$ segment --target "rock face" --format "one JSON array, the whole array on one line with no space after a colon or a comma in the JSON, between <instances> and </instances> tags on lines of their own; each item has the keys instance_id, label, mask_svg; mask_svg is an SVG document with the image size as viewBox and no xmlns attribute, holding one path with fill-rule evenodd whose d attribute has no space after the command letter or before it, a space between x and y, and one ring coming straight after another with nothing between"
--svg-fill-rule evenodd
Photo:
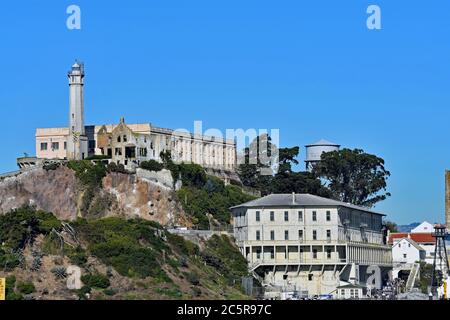
<instances>
[{"instance_id":1,"label":"rock face","mask_svg":"<svg viewBox=\"0 0 450 320\"><path fill-rule=\"evenodd\" d=\"M188 226L189 224L181 206L176 199L176 195L173 187L173 181L170 172L166 170L157 173L138 169L136 174L111 173L103 179L103 184L104 190L115 196L115 202L110 211L111 215L124 215L128 217L139 217L143 219L156 221L163 225L175 225Z\"/></svg>"},{"instance_id":2,"label":"rock face","mask_svg":"<svg viewBox=\"0 0 450 320\"><path fill-rule=\"evenodd\" d=\"M76 218L77 214L77 180L73 171L65 167L61 167L56 170L47 171L41 168L37 167L14 176L5 178L0 181L0 215L26 204L34 205L39 209L52 212L63 220L72 220Z\"/></svg>"},{"instance_id":3,"label":"rock face","mask_svg":"<svg viewBox=\"0 0 450 320\"><path fill-rule=\"evenodd\" d=\"M131 218L138 217L148 220L156 221L163 225L191 226L176 196L170 171L152 172L138 169L136 174L109 173L103 180L103 192L110 194L113 201L107 212L107 216L123 216ZM53 212L60 220L75 220L79 213L79 203L81 189L74 172L65 166L61 166L54 170L47 171L41 168L37 167L13 176L0 179L0 215L26 204L36 205L37 209Z\"/></svg>"}]
</instances>

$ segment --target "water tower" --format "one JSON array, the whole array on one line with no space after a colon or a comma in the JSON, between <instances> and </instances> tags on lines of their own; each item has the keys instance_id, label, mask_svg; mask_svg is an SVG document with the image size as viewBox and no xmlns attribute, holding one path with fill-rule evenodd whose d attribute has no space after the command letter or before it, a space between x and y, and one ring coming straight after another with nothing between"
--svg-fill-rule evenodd
<instances>
[{"instance_id":1,"label":"water tower","mask_svg":"<svg viewBox=\"0 0 450 320\"><path fill-rule=\"evenodd\" d=\"M340 145L331 142L323 139L321 139L321 140L315 143L311 144L305 146L306 150L306 159L305 161L306 165L306 169L307 171L311 171L315 164L319 162L321 159L322 152L323 153L335 151L339 151Z\"/></svg>"}]
</instances>

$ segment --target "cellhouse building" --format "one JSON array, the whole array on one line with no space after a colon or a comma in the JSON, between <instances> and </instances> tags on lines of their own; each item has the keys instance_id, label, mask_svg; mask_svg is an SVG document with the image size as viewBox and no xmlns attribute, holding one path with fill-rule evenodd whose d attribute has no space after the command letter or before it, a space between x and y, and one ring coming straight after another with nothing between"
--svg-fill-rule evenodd
<instances>
[{"instance_id":1,"label":"cellhouse building","mask_svg":"<svg viewBox=\"0 0 450 320\"><path fill-rule=\"evenodd\" d=\"M283 292L290 288L300 292L305 292L309 295L332 294L337 297L337 288L348 285L365 286L370 283L371 288L380 287L389 280L392 268L391 248L386 244L386 236L382 221L384 214L375 212L363 207L308 194L273 194L231 208L234 220L234 235L241 252L246 258L249 264L249 269L267 290Z\"/></svg>"}]
</instances>

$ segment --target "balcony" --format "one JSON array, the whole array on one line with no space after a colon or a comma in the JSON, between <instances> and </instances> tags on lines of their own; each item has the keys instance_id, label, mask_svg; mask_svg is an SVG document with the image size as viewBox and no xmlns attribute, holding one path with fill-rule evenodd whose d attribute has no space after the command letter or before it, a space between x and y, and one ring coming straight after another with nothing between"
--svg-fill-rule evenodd
<instances>
[{"instance_id":1,"label":"balcony","mask_svg":"<svg viewBox=\"0 0 450 320\"><path fill-rule=\"evenodd\" d=\"M315 259L313 258L289 259L269 259L259 259L252 261L254 262L249 262L249 269L254 270L261 266L287 265L297 265L301 264L306 265L313 265L336 264L346 264L348 259L342 258L332 258L328 259L320 258Z\"/></svg>"}]
</instances>

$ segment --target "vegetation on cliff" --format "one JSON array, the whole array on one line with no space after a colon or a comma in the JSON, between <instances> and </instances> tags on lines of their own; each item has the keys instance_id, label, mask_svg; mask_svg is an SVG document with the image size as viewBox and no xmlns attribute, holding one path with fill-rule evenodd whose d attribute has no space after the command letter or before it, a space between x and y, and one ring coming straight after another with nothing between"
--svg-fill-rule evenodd
<instances>
[{"instance_id":1,"label":"vegetation on cliff","mask_svg":"<svg viewBox=\"0 0 450 320\"><path fill-rule=\"evenodd\" d=\"M181 298L185 299L198 298L244 298L240 286L241 277L247 275L246 262L229 237L214 236L207 240L200 240L199 245L195 244L168 232L158 223L136 219L105 218L101 219L80 219L71 223L58 221L52 214L38 211L31 207L23 207L0 216L0 274L18 276L18 281L10 278L8 299L21 299L26 295L45 295L50 291L64 297L77 296L84 299L87 293L97 299L142 299ZM78 265L82 271L83 289L72 292L65 287L67 265ZM42 287L49 281L42 281L41 276L48 274L55 278L55 287L50 289Z\"/></svg>"}]
</instances>

